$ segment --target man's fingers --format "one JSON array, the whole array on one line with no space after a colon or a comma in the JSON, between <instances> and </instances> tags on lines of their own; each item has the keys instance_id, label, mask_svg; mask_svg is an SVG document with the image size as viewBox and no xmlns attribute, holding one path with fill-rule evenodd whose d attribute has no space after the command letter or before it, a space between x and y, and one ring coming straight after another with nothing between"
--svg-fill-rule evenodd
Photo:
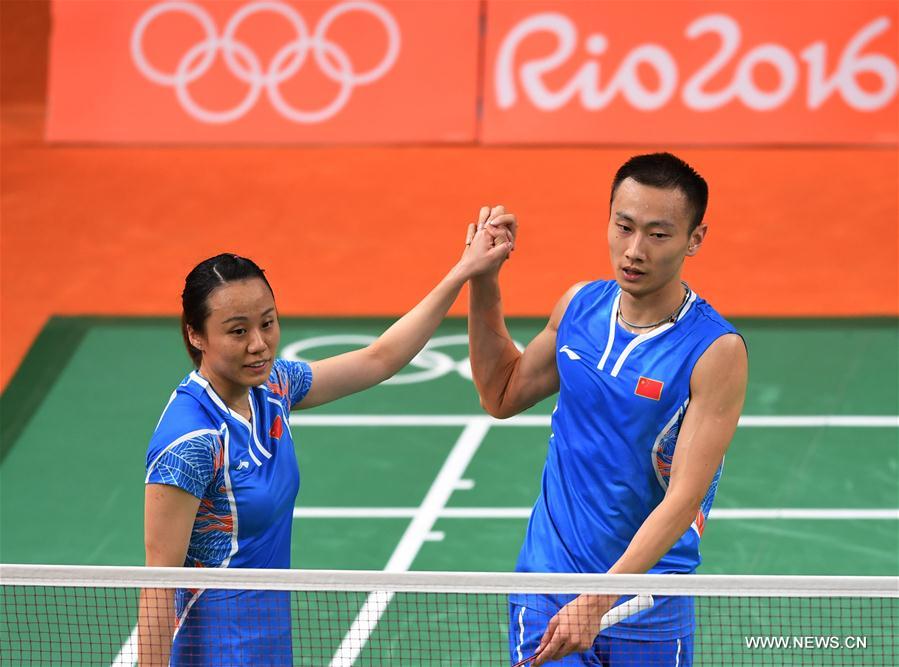
<instances>
[{"instance_id":1,"label":"man's fingers","mask_svg":"<svg viewBox=\"0 0 899 667\"><path fill-rule=\"evenodd\" d=\"M516 217L514 214L508 213L489 220L487 224L486 228L502 229L507 231L513 243L513 250L514 248L514 242L518 226Z\"/></svg>"},{"instance_id":2,"label":"man's fingers","mask_svg":"<svg viewBox=\"0 0 899 667\"><path fill-rule=\"evenodd\" d=\"M564 649L565 640L561 632L556 631L542 651L538 651L535 661L531 664L535 667L555 659Z\"/></svg>"},{"instance_id":3,"label":"man's fingers","mask_svg":"<svg viewBox=\"0 0 899 667\"><path fill-rule=\"evenodd\" d=\"M514 213L505 213L496 217L491 217L488 224L492 226L500 226L505 225L511 227L517 226L516 217Z\"/></svg>"},{"instance_id":4,"label":"man's fingers","mask_svg":"<svg viewBox=\"0 0 899 667\"><path fill-rule=\"evenodd\" d=\"M491 210L489 206L482 206L480 209L478 218L477 229L481 229L487 221L490 215Z\"/></svg>"},{"instance_id":5,"label":"man's fingers","mask_svg":"<svg viewBox=\"0 0 899 667\"><path fill-rule=\"evenodd\" d=\"M505 208L501 205L497 205L492 208L490 212L489 218L492 219L505 214Z\"/></svg>"},{"instance_id":6,"label":"man's fingers","mask_svg":"<svg viewBox=\"0 0 899 667\"><path fill-rule=\"evenodd\" d=\"M493 227L488 225L484 227L483 231L489 235L494 241L494 245L498 240L501 242L505 242L514 243L514 238L510 231L504 227Z\"/></svg>"},{"instance_id":7,"label":"man's fingers","mask_svg":"<svg viewBox=\"0 0 899 667\"><path fill-rule=\"evenodd\" d=\"M492 247L487 251L488 256L492 258L501 257L502 261L506 260L511 252L511 244L507 243L502 243Z\"/></svg>"},{"instance_id":8,"label":"man's fingers","mask_svg":"<svg viewBox=\"0 0 899 667\"><path fill-rule=\"evenodd\" d=\"M465 242L466 246L470 245L474 238L476 231L476 225L472 223L467 226L466 238Z\"/></svg>"},{"instance_id":9,"label":"man's fingers","mask_svg":"<svg viewBox=\"0 0 899 667\"><path fill-rule=\"evenodd\" d=\"M554 634L558 625L558 620L556 616L553 616L550 620L538 646L537 653L541 652L549 642Z\"/></svg>"}]
</instances>

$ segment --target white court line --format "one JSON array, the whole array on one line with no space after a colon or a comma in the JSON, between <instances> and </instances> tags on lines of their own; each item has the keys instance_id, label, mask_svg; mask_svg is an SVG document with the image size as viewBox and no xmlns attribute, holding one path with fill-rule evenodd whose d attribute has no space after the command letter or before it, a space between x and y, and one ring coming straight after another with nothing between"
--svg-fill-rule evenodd
<instances>
[{"instance_id":1,"label":"white court line","mask_svg":"<svg viewBox=\"0 0 899 667\"><path fill-rule=\"evenodd\" d=\"M468 426L475 424L486 433L489 426L549 427L550 415L521 415L502 420L482 415L321 415L291 414L290 426ZM899 416L887 415L799 415L767 416L743 415L738 424L743 427L850 427L899 428ZM710 519L742 518L747 519L779 518L785 519L897 519L899 510L845 510L789 509L782 508L763 510L751 509L713 510ZM444 508L442 504L436 518L529 518L531 508ZM384 514L356 514L360 518L414 518L416 510L403 508L340 508L339 512L360 511L384 512ZM137 626L111 665L115 667L135 664L137 651ZM326 518L348 518L348 514L324 516L323 512L339 511L337 508L295 508L293 517ZM423 533L422 541L429 530ZM353 665L349 663L331 663Z\"/></svg>"},{"instance_id":2,"label":"white court line","mask_svg":"<svg viewBox=\"0 0 899 667\"><path fill-rule=\"evenodd\" d=\"M826 519L849 520L899 520L899 509L847 509L825 508L713 508L709 520L808 519L813 520ZM373 519L396 518L414 518L419 510L413 507L295 507L293 513L294 519L345 519L352 518ZM443 508L438 512L437 519L529 519L532 509L530 507L482 507L478 508Z\"/></svg>"},{"instance_id":3,"label":"white court line","mask_svg":"<svg viewBox=\"0 0 899 667\"><path fill-rule=\"evenodd\" d=\"M426 495L387 564L384 571L393 572L407 571L427 538L466 469L491 426L491 420L483 417L469 420ZM329 663L330 667L351 667L366 643L392 598L392 593L376 592L369 595Z\"/></svg>"},{"instance_id":4,"label":"white court line","mask_svg":"<svg viewBox=\"0 0 899 667\"><path fill-rule=\"evenodd\" d=\"M842 509L830 508L826 509L814 508L770 508L766 509L750 508L728 508L716 509L712 508L709 520L726 519L800 519L823 520L833 519L842 520L899 520L899 509Z\"/></svg>"},{"instance_id":5,"label":"white court line","mask_svg":"<svg viewBox=\"0 0 899 667\"><path fill-rule=\"evenodd\" d=\"M502 420L482 415L317 415L294 414L290 418L290 426L465 426L474 420L485 420L496 426L548 427L550 423L550 415L521 415ZM739 427L848 427L899 428L899 416L891 415L789 415L771 416L745 415L739 419Z\"/></svg>"},{"instance_id":6,"label":"white court line","mask_svg":"<svg viewBox=\"0 0 899 667\"><path fill-rule=\"evenodd\" d=\"M123 645L119 652L111 664L111 667L132 667L137 663L138 657L138 626L135 625L128 640Z\"/></svg>"}]
</instances>

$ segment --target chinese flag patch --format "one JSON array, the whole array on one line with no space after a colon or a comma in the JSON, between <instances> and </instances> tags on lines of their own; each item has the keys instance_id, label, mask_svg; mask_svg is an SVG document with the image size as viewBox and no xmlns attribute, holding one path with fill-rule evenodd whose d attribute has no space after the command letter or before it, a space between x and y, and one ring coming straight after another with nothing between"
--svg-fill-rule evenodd
<instances>
[{"instance_id":1,"label":"chinese flag patch","mask_svg":"<svg viewBox=\"0 0 899 667\"><path fill-rule=\"evenodd\" d=\"M639 379L634 392L637 395L654 400L660 400L661 395L664 383L660 381L641 376Z\"/></svg>"},{"instance_id":2,"label":"chinese flag patch","mask_svg":"<svg viewBox=\"0 0 899 667\"><path fill-rule=\"evenodd\" d=\"M278 439L282 436L283 432L283 424L280 415L277 415L271 427L269 434L272 438Z\"/></svg>"}]
</instances>

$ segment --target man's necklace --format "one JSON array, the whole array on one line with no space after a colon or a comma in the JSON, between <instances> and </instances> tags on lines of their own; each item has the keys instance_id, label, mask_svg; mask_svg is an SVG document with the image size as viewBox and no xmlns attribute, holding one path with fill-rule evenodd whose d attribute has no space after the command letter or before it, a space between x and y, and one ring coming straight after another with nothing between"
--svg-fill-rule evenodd
<instances>
[{"instance_id":1,"label":"man's necklace","mask_svg":"<svg viewBox=\"0 0 899 667\"><path fill-rule=\"evenodd\" d=\"M665 317L654 323L646 325L639 325L631 323L624 318L621 312L620 301L619 302L617 317L622 323L631 328L641 330L654 328L669 322L675 322L687 301L690 293L690 288L685 282L681 282L684 288L684 296L681 302L675 310Z\"/></svg>"}]
</instances>

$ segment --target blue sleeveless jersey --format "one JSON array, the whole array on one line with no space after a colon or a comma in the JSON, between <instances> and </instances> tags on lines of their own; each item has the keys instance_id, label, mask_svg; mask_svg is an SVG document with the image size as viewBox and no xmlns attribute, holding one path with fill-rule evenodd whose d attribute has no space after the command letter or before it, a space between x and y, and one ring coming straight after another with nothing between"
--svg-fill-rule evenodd
<instances>
[{"instance_id":1,"label":"blue sleeveless jersey","mask_svg":"<svg viewBox=\"0 0 899 667\"><path fill-rule=\"evenodd\" d=\"M689 403L691 373L698 359L719 336L737 331L691 290L677 320L638 336L616 324L621 291L615 281L597 281L584 286L571 300L558 328L556 361L561 382L558 401L551 420L551 433L540 495L533 510L517 565L517 571L604 573L618 560L643 522L665 496L679 428ZM622 638L667 640L689 634L693 628L692 598L657 598L654 607L606 630L605 635ZM699 540L721 476L719 467L692 526L649 572L654 573L692 573L700 563ZM513 596L516 603L552 614L574 596Z\"/></svg>"},{"instance_id":2,"label":"blue sleeveless jersey","mask_svg":"<svg viewBox=\"0 0 899 667\"><path fill-rule=\"evenodd\" d=\"M267 382L249 391L251 422L229 409L204 377L192 371L173 392L148 447L146 484L175 485L200 499L184 565L188 567L214 567L289 568L293 510L300 480L294 445L289 427L289 412L308 392L313 377L306 363L276 360ZM172 665L202 665L225 664L264 665L291 665L290 600L286 592L259 591L177 590L175 599L177 624L172 653Z\"/></svg>"}]
</instances>

